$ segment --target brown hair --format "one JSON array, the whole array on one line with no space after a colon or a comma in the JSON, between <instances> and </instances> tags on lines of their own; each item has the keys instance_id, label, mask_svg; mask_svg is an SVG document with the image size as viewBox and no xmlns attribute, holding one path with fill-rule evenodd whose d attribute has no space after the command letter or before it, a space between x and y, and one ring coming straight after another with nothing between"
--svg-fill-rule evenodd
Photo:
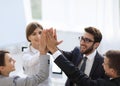
<instances>
[{"instance_id":1,"label":"brown hair","mask_svg":"<svg viewBox=\"0 0 120 86\"><path fill-rule=\"evenodd\" d=\"M5 54L10 52L4 50L0 50L0 66L5 66ZM1 76L1 72L0 70L0 74Z\"/></svg>"},{"instance_id":2,"label":"brown hair","mask_svg":"<svg viewBox=\"0 0 120 86\"><path fill-rule=\"evenodd\" d=\"M35 29L39 27L39 28L43 30L42 24L41 26L40 24L36 22L32 22L28 24L26 28L26 37L29 42L31 41L27 38L34 32Z\"/></svg>"},{"instance_id":3,"label":"brown hair","mask_svg":"<svg viewBox=\"0 0 120 86\"><path fill-rule=\"evenodd\" d=\"M109 64L108 64L111 69L112 67L115 71L116 69L117 75L120 75L120 50L110 50L108 51L107 51L105 55L109 60Z\"/></svg>"},{"instance_id":4,"label":"brown hair","mask_svg":"<svg viewBox=\"0 0 120 86\"><path fill-rule=\"evenodd\" d=\"M94 41L97 42L101 42L102 38L102 34L101 33L97 28L93 27L87 27L83 30L85 30L85 32L89 33L94 36Z\"/></svg>"}]
</instances>

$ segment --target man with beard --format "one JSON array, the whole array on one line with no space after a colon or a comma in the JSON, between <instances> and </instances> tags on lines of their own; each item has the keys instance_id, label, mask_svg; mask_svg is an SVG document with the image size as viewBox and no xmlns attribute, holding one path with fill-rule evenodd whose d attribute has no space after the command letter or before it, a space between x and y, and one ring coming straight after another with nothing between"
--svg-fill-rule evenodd
<instances>
[{"instance_id":1,"label":"man with beard","mask_svg":"<svg viewBox=\"0 0 120 86\"><path fill-rule=\"evenodd\" d=\"M105 71L106 75L107 75L111 78L109 80L107 79L101 79L103 78L95 79L91 79L91 77L87 76L82 70L77 67L71 62L58 50L57 46L60 42L55 39L54 34L52 29L50 29L45 31L46 37L47 47L50 51L51 52L54 59L55 64L62 70L63 70L65 74L69 77L69 79L75 83L76 83L76 86L120 86L120 50L110 50L105 53L105 56L104 61L102 65ZM96 73L98 72L95 69ZM97 67L96 69L98 70Z\"/></svg>"},{"instance_id":2,"label":"man with beard","mask_svg":"<svg viewBox=\"0 0 120 86\"><path fill-rule=\"evenodd\" d=\"M94 79L103 78L108 78L105 74L102 64L104 59L103 56L98 53L97 49L100 44L100 43L102 39L102 35L101 33L97 28L93 27L88 27L84 28L84 30L85 31L83 35L80 38L79 36L80 42L80 47L75 47L71 52L67 52L62 50L60 50L64 56L76 66L81 70L82 70L81 67L83 63L83 59L87 57L86 64L86 65L83 72L89 76L90 78L94 80ZM76 86L76 84L74 83L68 78L66 82L65 86Z\"/></svg>"}]
</instances>

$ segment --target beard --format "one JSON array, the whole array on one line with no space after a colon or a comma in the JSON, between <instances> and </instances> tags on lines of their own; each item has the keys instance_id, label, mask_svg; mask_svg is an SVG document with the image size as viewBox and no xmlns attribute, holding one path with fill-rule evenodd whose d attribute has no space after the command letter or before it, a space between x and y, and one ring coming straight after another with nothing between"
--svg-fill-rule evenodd
<instances>
[{"instance_id":1,"label":"beard","mask_svg":"<svg viewBox=\"0 0 120 86\"><path fill-rule=\"evenodd\" d=\"M83 52L80 48L80 52L83 54L90 54L94 49L93 48L94 44L92 45L87 49L84 51Z\"/></svg>"}]
</instances>

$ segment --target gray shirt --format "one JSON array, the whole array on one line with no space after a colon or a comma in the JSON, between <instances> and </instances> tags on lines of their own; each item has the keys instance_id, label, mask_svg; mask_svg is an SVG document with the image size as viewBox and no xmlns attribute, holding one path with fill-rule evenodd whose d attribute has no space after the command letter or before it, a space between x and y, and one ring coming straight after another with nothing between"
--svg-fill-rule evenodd
<instances>
[{"instance_id":1,"label":"gray shirt","mask_svg":"<svg viewBox=\"0 0 120 86\"><path fill-rule=\"evenodd\" d=\"M0 75L0 86L36 86L40 83L43 82L47 77L48 79L49 73L49 66L48 61L50 57L49 55L40 55L40 60L39 58L40 64L39 73L35 75L26 77L27 78L21 78L17 76L11 77L7 77Z\"/></svg>"}]
</instances>

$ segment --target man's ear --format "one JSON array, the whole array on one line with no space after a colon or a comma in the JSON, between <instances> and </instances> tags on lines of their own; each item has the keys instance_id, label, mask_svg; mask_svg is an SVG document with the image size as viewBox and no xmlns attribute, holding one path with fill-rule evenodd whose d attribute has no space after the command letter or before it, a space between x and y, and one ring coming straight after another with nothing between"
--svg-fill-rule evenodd
<instances>
[{"instance_id":1,"label":"man's ear","mask_svg":"<svg viewBox=\"0 0 120 86\"><path fill-rule=\"evenodd\" d=\"M112 75L115 76L117 76L117 71L115 71L112 67L111 70L110 70Z\"/></svg>"},{"instance_id":2,"label":"man's ear","mask_svg":"<svg viewBox=\"0 0 120 86\"><path fill-rule=\"evenodd\" d=\"M98 42L97 41L94 45L95 49L97 49L97 47L98 47L100 43Z\"/></svg>"},{"instance_id":3,"label":"man's ear","mask_svg":"<svg viewBox=\"0 0 120 86\"><path fill-rule=\"evenodd\" d=\"M0 70L3 70L4 68L4 66L0 66Z\"/></svg>"}]
</instances>

